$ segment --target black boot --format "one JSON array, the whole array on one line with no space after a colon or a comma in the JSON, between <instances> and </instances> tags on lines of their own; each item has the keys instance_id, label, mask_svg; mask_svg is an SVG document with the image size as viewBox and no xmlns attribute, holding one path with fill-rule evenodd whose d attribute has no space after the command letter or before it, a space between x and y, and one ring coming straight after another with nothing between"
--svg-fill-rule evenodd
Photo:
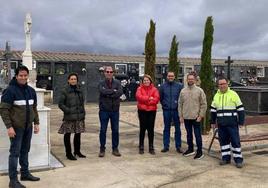
<instances>
[{"instance_id":1,"label":"black boot","mask_svg":"<svg viewBox=\"0 0 268 188\"><path fill-rule=\"evenodd\" d=\"M153 140L153 138L151 134L149 137L149 153L153 155L155 155L154 145Z\"/></svg>"},{"instance_id":2,"label":"black boot","mask_svg":"<svg viewBox=\"0 0 268 188\"><path fill-rule=\"evenodd\" d=\"M81 138L81 133L76 133L74 136L74 156L76 156L76 155L81 158L85 158L87 157L80 152Z\"/></svg>"},{"instance_id":3,"label":"black boot","mask_svg":"<svg viewBox=\"0 0 268 188\"><path fill-rule=\"evenodd\" d=\"M153 142L150 138L149 141L149 153L153 155L155 155L155 152Z\"/></svg>"},{"instance_id":4,"label":"black boot","mask_svg":"<svg viewBox=\"0 0 268 188\"><path fill-rule=\"evenodd\" d=\"M144 147L145 146L141 145L139 147L139 154L144 154Z\"/></svg>"},{"instance_id":5,"label":"black boot","mask_svg":"<svg viewBox=\"0 0 268 188\"><path fill-rule=\"evenodd\" d=\"M149 153L153 155L155 155L155 151L153 146L149 146Z\"/></svg>"},{"instance_id":6,"label":"black boot","mask_svg":"<svg viewBox=\"0 0 268 188\"><path fill-rule=\"evenodd\" d=\"M66 154L67 159L72 160L77 160L72 154L71 150L71 146L70 139L71 133L68 133L64 134L64 142Z\"/></svg>"}]
</instances>

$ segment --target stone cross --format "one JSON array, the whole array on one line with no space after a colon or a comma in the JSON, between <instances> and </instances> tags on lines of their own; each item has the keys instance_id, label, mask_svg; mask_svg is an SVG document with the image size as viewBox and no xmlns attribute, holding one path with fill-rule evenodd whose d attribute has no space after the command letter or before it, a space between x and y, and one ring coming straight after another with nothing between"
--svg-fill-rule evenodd
<instances>
[{"instance_id":1,"label":"stone cross","mask_svg":"<svg viewBox=\"0 0 268 188\"><path fill-rule=\"evenodd\" d=\"M31 14L27 12L24 23L24 28L26 39L25 44L26 42L26 47L22 55L23 62L23 65L27 66L30 71L33 69L32 57L31 46L31 35L32 21Z\"/></svg>"},{"instance_id":2,"label":"stone cross","mask_svg":"<svg viewBox=\"0 0 268 188\"><path fill-rule=\"evenodd\" d=\"M27 66L30 72L29 77L29 82L28 80L29 85L35 88L36 78L36 71L34 66L33 68L33 62L31 48L31 35L32 21L31 14L27 12L24 23L24 28L26 39L26 46L25 50L22 55L23 59L23 65Z\"/></svg>"},{"instance_id":3,"label":"stone cross","mask_svg":"<svg viewBox=\"0 0 268 188\"><path fill-rule=\"evenodd\" d=\"M26 47L25 51L31 51L31 35L32 21L31 14L29 13L27 13L26 16L24 23L24 29L26 37Z\"/></svg>"},{"instance_id":4,"label":"stone cross","mask_svg":"<svg viewBox=\"0 0 268 188\"><path fill-rule=\"evenodd\" d=\"M227 67L228 65L227 70L227 79L230 80L231 80L230 68L231 64L232 62L233 64L233 59L232 61L230 56L228 56L228 59L224 62L227 63Z\"/></svg>"}]
</instances>

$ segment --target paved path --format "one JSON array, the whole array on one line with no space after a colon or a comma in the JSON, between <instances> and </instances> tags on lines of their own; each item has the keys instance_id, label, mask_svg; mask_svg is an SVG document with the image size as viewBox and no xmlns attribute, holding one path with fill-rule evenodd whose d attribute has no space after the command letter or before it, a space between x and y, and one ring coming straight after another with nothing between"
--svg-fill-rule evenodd
<instances>
[{"instance_id":1,"label":"paved path","mask_svg":"<svg viewBox=\"0 0 268 188\"><path fill-rule=\"evenodd\" d=\"M82 135L82 152L87 155L87 159L78 159L78 161L72 161L66 160L63 144L62 135L57 134L57 130L60 126L62 115L55 106L52 106L51 121L51 135L52 151L55 156L64 163L65 167L47 171L37 172L33 174L41 177L41 182L22 182L28 187L32 187L45 188L49 187L54 188L70 188L74 187L79 188L118 187L126 188L131 187L199 187L268 187L268 155L258 155L251 152L244 153L245 161L245 167L241 169L234 168L234 164L222 167L218 166L218 159L207 156L201 160L194 160L190 157L186 158L174 151L174 143L172 142L171 152L164 154L160 152L162 145L162 135L156 134L155 141L156 151L156 155L153 156L146 152L143 156L138 154L138 128L126 123L120 123L120 150L123 157L115 157L111 155L111 147L110 130L107 134L107 150L105 158L98 158L98 122L97 109L96 105L87 105L87 132ZM0 176L0 188L8 186L8 176ZM186 148L185 144L182 148Z\"/></svg>"}]
</instances>

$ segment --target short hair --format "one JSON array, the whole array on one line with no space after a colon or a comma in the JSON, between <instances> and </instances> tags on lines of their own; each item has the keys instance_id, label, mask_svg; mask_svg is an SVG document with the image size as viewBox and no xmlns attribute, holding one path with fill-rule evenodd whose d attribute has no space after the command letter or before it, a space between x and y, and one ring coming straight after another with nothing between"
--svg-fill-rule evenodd
<instances>
[{"instance_id":1,"label":"short hair","mask_svg":"<svg viewBox=\"0 0 268 188\"><path fill-rule=\"evenodd\" d=\"M167 74L172 73L175 75L175 72L173 71L167 71Z\"/></svg>"},{"instance_id":2,"label":"short hair","mask_svg":"<svg viewBox=\"0 0 268 188\"><path fill-rule=\"evenodd\" d=\"M144 74L143 78L142 79L142 83L144 80L144 78L148 78L152 84L153 82L151 76L147 74Z\"/></svg>"},{"instance_id":3,"label":"short hair","mask_svg":"<svg viewBox=\"0 0 268 188\"><path fill-rule=\"evenodd\" d=\"M71 77L72 76L76 76L78 82L78 74L73 72L74 73L70 73L68 76L68 81Z\"/></svg>"},{"instance_id":4,"label":"short hair","mask_svg":"<svg viewBox=\"0 0 268 188\"><path fill-rule=\"evenodd\" d=\"M192 71L193 72L189 72L187 75L187 80L189 76L194 76L195 79L197 79L197 75L196 72Z\"/></svg>"},{"instance_id":5,"label":"short hair","mask_svg":"<svg viewBox=\"0 0 268 188\"><path fill-rule=\"evenodd\" d=\"M29 70L26 66L22 65L21 65L17 67L15 71L15 76L18 76L19 72L22 71L26 71L27 73L28 74L29 74Z\"/></svg>"},{"instance_id":6,"label":"short hair","mask_svg":"<svg viewBox=\"0 0 268 188\"><path fill-rule=\"evenodd\" d=\"M108 68L112 68L113 71L113 67L111 66L104 66L104 71L108 70L106 69Z\"/></svg>"},{"instance_id":7,"label":"short hair","mask_svg":"<svg viewBox=\"0 0 268 188\"><path fill-rule=\"evenodd\" d=\"M220 78L219 76L216 83L218 84L220 80L224 80L228 83L229 80L225 77L224 76L220 76Z\"/></svg>"}]
</instances>

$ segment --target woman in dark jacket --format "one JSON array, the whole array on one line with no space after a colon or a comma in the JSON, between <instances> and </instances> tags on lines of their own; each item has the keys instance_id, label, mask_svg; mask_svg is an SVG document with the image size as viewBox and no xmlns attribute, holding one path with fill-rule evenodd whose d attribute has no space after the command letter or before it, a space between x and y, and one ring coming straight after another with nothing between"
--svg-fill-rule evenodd
<instances>
[{"instance_id":1,"label":"woman in dark jacket","mask_svg":"<svg viewBox=\"0 0 268 188\"><path fill-rule=\"evenodd\" d=\"M60 134L64 134L64 142L66 154L66 157L70 160L77 160L76 155L81 158L87 157L80 152L81 137L81 133L86 131L85 130L85 121L84 123L85 118L84 97L82 90L79 88L78 83L78 75L75 73L71 73L68 77L68 86L64 88L61 94L58 106L63 112L64 113L63 122L58 132ZM73 142L74 144L74 155L72 154L70 138L71 137L71 133L75 133Z\"/></svg>"}]
</instances>

